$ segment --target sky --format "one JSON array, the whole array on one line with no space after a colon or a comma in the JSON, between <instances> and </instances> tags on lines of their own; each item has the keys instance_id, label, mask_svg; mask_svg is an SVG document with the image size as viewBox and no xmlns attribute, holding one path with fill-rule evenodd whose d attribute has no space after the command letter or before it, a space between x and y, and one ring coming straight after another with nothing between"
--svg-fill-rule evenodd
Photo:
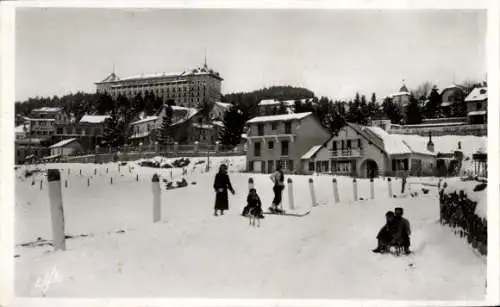
<instances>
[{"instance_id":1,"label":"sky","mask_svg":"<svg viewBox=\"0 0 500 307\"><path fill-rule=\"evenodd\" d=\"M469 10L349 10L205 9L101 9L79 8L18 8L16 14L16 101L23 101L30 97L61 95L76 91L95 92L94 82L101 81L115 69L119 77L158 72L179 72L203 65L205 54L208 66L219 72L223 78L222 93L250 91L274 85L286 85L306 87L317 95L338 99L352 98L356 92L370 96L373 91L381 98L399 90L404 81L411 90L428 80L441 88L469 79L483 81L486 76L486 12Z\"/></svg>"}]
</instances>

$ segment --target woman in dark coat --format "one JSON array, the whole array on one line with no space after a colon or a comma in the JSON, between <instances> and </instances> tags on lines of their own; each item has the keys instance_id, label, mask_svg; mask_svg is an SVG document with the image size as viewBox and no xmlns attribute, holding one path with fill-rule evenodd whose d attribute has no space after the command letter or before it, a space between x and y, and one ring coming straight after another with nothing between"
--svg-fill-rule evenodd
<instances>
[{"instance_id":1,"label":"woman in dark coat","mask_svg":"<svg viewBox=\"0 0 500 307\"><path fill-rule=\"evenodd\" d=\"M228 189L233 194L235 193L229 178L227 174L227 166L223 164L219 167L219 172L216 174L213 187L214 187L216 194L214 212L215 217L219 214L217 212L219 209L222 216L224 214L224 210L228 210Z\"/></svg>"}]
</instances>

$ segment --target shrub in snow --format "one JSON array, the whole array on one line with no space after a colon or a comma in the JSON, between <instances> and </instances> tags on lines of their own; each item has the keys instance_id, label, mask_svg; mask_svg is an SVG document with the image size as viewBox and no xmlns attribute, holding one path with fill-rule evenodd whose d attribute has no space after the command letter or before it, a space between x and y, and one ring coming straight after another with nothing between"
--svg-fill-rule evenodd
<instances>
[{"instance_id":1,"label":"shrub in snow","mask_svg":"<svg viewBox=\"0 0 500 307\"><path fill-rule=\"evenodd\" d=\"M168 163L163 163L161 166L161 168L172 168L173 166Z\"/></svg>"},{"instance_id":2,"label":"shrub in snow","mask_svg":"<svg viewBox=\"0 0 500 307\"><path fill-rule=\"evenodd\" d=\"M463 191L466 189L460 189L458 193L456 189L452 187L448 188L449 189L444 188L440 190L440 222L444 225L449 225L450 227L455 229L455 233L466 238L469 243L483 255L487 255L487 220L476 213L478 202L473 200L475 195L468 195Z\"/></svg>"},{"instance_id":3,"label":"shrub in snow","mask_svg":"<svg viewBox=\"0 0 500 307\"><path fill-rule=\"evenodd\" d=\"M481 183L477 185L476 185L473 190L475 192L481 191L485 189L487 187L487 183Z\"/></svg>"},{"instance_id":4,"label":"shrub in snow","mask_svg":"<svg viewBox=\"0 0 500 307\"><path fill-rule=\"evenodd\" d=\"M176 159L172 164L174 167L181 168L189 165L190 164L190 160L187 158L179 158L181 159Z\"/></svg>"}]
</instances>

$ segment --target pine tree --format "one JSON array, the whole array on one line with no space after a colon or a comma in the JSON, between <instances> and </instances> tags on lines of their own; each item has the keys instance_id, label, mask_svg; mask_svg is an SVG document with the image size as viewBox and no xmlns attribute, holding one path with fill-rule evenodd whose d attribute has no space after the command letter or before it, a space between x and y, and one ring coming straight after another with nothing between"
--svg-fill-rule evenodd
<instances>
[{"instance_id":1,"label":"pine tree","mask_svg":"<svg viewBox=\"0 0 500 307\"><path fill-rule=\"evenodd\" d=\"M125 142L125 127L118 117L116 112L113 111L110 118L107 119L105 123L106 124L105 129L103 135L103 141L105 145L109 145L113 147L122 146Z\"/></svg>"},{"instance_id":2,"label":"pine tree","mask_svg":"<svg viewBox=\"0 0 500 307\"><path fill-rule=\"evenodd\" d=\"M394 103L393 102L391 98L388 97L384 99L383 106L383 110L387 118L389 118L393 124L400 124L403 117L403 115L400 106Z\"/></svg>"},{"instance_id":3,"label":"pine tree","mask_svg":"<svg viewBox=\"0 0 500 307\"><path fill-rule=\"evenodd\" d=\"M159 144L163 145L167 145L169 143L171 136L171 129L173 113L173 109L172 106L174 105L173 101L169 100L166 105L165 108L165 113L162 119L162 124L159 132L157 136L157 140Z\"/></svg>"},{"instance_id":4,"label":"pine tree","mask_svg":"<svg viewBox=\"0 0 500 307\"><path fill-rule=\"evenodd\" d=\"M437 110L439 109L441 102L441 96L438 91L438 90L435 86L431 91L430 96L429 94L429 99L425 107L425 116L428 118L435 118L437 114Z\"/></svg>"},{"instance_id":5,"label":"pine tree","mask_svg":"<svg viewBox=\"0 0 500 307\"><path fill-rule=\"evenodd\" d=\"M279 105L276 112L278 114L287 114L288 112L288 111L287 107L283 101L281 101L280 100Z\"/></svg>"},{"instance_id":6,"label":"pine tree","mask_svg":"<svg viewBox=\"0 0 500 307\"><path fill-rule=\"evenodd\" d=\"M220 133L219 138L222 144L235 146L239 144L241 140L241 135L244 131L245 119L243 112L235 107L231 107L224 115L223 124L224 125Z\"/></svg>"},{"instance_id":7,"label":"pine tree","mask_svg":"<svg viewBox=\"0 0 500 307\"><path fill-rule=\"evenodd\" d=\"M406 124L415 125L413 124L418 124L422 123L422 114L418 101L413 94L411 92L409 104L407 105L405 115L405 120Z\"/></svg>"}]
</instances>

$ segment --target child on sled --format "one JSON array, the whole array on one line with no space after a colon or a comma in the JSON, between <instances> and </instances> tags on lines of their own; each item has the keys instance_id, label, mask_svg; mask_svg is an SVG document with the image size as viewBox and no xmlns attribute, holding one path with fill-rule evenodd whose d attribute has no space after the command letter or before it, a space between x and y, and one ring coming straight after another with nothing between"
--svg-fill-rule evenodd
<instances>
[{"instance_id":1,"label":"child on sled","mask_svg":"<svg viewBox=\"0 0 500 307\"><path fill-rule=\"evenodd\" d=\"M260 198L257 193L255 188L251 188L249 191L249 195L247 197L247 204L244 208L242 214L242 216L252 215L255 216L259 218L264 218L262 211Z\"/></svg>"}]
</instances>

